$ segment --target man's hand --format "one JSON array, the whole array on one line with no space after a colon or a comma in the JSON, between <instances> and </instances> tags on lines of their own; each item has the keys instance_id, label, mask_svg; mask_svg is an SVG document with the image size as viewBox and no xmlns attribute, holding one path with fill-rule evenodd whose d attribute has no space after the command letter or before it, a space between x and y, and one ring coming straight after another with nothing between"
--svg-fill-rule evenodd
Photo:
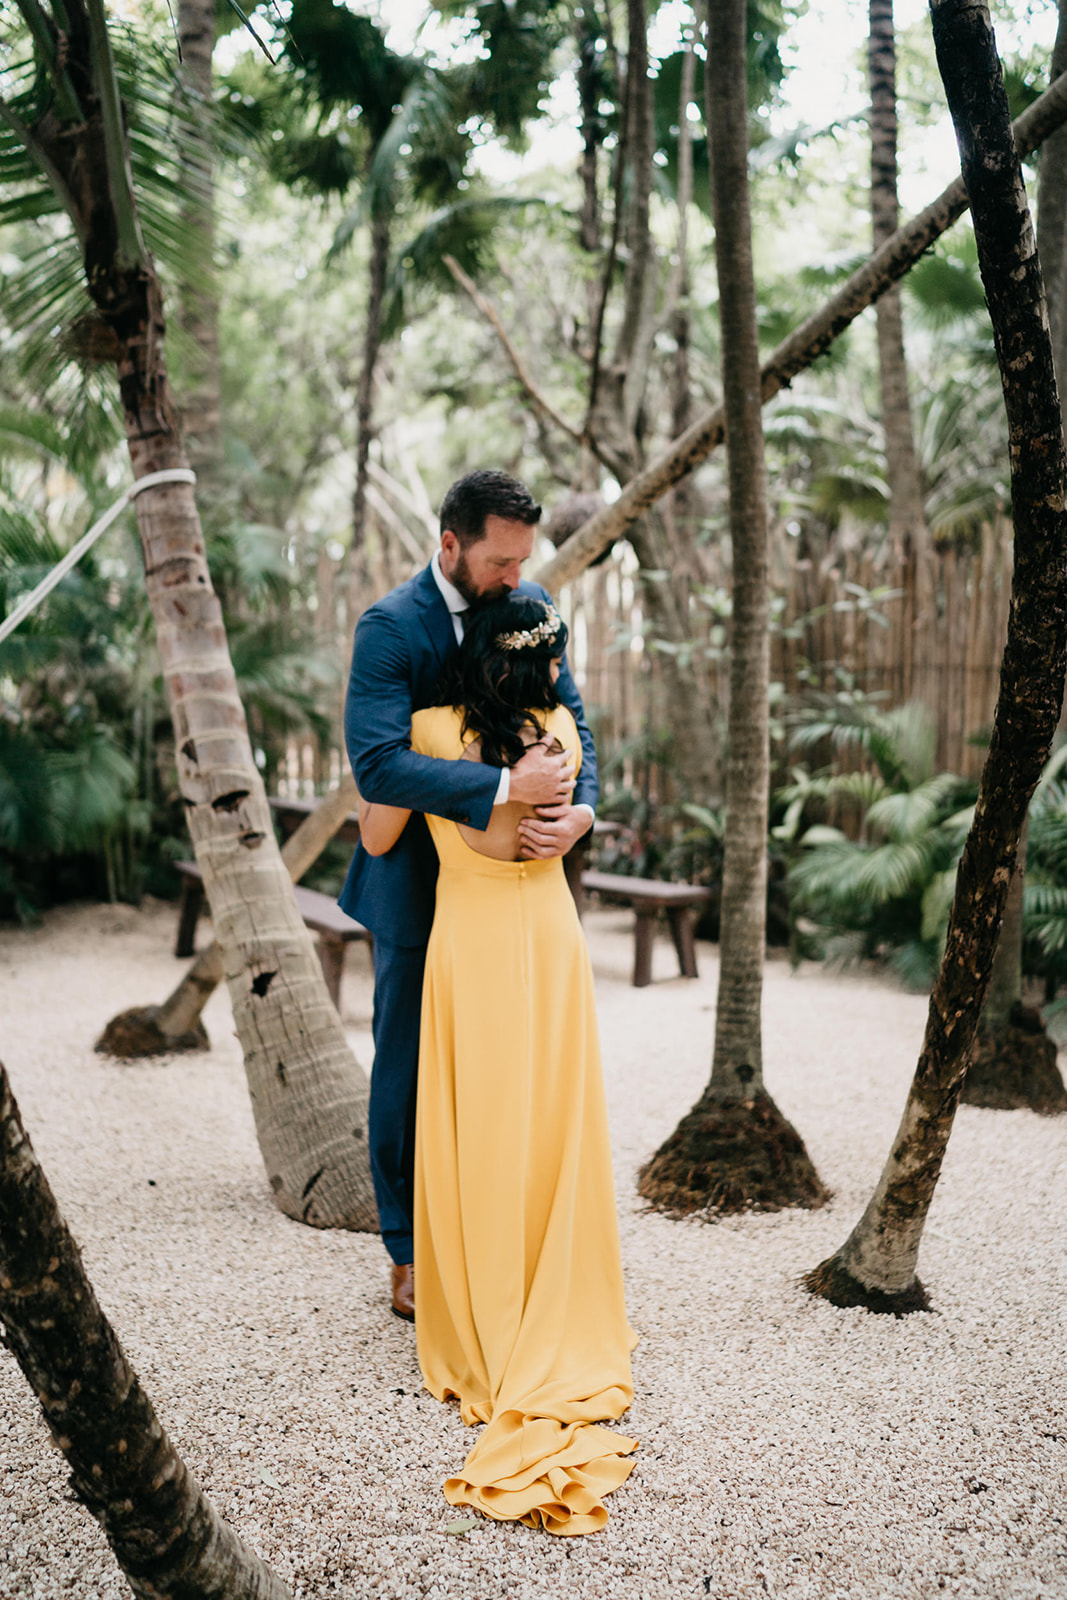
<instances>
[{"instance_id":1,"label":"man's hand","mask_svg":"<svg viewBox=\"0 0 1067 1600\"><path fill-rule=\"evenodd\" d=\"M589 810L583 806L576 808L568 804L539 806L537 816L519 819L520 859L548 859L566 854L570 849L592 826Z\"/></svg>"},{"instance_id":2,"label":"man's hand","mask_svg":"<svg viewBox=\"0 0 1067 1600\"><path fill-rule=\"evenodd\" d=\"M551 754L541 742L530 746L526 753L511 769L510 776L509 799L534 807L559 807L566 803L575 784L574 760L573 753Z\"/></svg>"}]
</instances>

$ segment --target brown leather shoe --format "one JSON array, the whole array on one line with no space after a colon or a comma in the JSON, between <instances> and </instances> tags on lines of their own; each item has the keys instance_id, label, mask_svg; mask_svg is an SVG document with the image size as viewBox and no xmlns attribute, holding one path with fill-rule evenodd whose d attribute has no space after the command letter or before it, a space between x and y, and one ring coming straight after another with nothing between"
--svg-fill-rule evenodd
<instances>
[{"instance_id":1,"label":"brown leather shoe","mask_svg":"<svg viewBox=\"0 0 1067 1600\"><path fill-rule=\"evenodd\" d=\"M392 1309L395 1315L410 1322L415 1321L414 1279L413 1264L394 1264L392 1268Z\"/></svg>"}]
</instances>

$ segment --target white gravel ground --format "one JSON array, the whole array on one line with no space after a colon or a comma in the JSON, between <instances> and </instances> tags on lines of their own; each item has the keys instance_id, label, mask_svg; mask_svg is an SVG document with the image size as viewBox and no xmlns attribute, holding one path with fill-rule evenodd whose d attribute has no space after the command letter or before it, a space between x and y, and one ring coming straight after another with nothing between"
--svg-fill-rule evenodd
<instances>
[{"instance_id":1,"label":"white gravel ground","mask_svg":"<svg viewBox=\"0 0 1067 1600\"><path fill-rule=\"evenodd\" d=\"M654 986L629 988L630 918L624 912L589 915L617 1168L630 1317L643 1336L635 1356L636 1401L624 1427L642 1440L633 1477L610 1498L607 1530L571 1541L486 1522L464 1536L448 1535L440 1482L462 1462L468 1438L454 1411L421 1394L411 1329L387 1313L385 1255L374 1237L314 1232L284 1219L273 1207L258 1154L227 998L216 994L207 1012L212 1054L143 1065L110 1064L91 1052L99 1027L122 1006L164 998L180 969L171 955L174 910L85 907L52 915L38 931L0 931L0 1047L26 1122L102 1301L166 1426L224 1514L303 1596L533 1600L566 1590L576 1600L623 1600L966 1596L995 1600L1067 1598L1067 1250L1064 1232L1067 1120L962 1108L928 1226L920 1268L937 1310L899 1321L834 1309L801 1293L796 1278L840 1243L873 1186L897 1122L921 1037L926 1004L873 975L836 977L771 961L765 976L765 1054L770 1090L801 1131L836 1200L827 1210L683 1225L637 1211L632 1174L698 1095L710 1066L716 971L713 950L701 949L699 981L674 979L668 941L657 948ZM73 1498L15 1360L0 1352L0 1597L116 1599L129 1593L94 1522ZM351 952L344 1017L362 1061L369 1060L370 991L364 952Z\"/></svg>"}]
</instances>

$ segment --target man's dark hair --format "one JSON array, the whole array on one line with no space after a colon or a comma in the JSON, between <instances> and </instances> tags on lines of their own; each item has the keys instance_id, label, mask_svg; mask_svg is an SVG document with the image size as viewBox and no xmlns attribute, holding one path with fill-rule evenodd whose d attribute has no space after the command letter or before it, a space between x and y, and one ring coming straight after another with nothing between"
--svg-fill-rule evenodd
<instances>
[{"instance_id":1,"label":"man's dark hair","mask_svg":"<svg viewBox=\"0 0 1067 1600\"><path fill-rule=\"evenodd\" d=\"M440 525L442 534L447 528L454 532L463 550L485 538L486 518L491 515L533 526L541 519L542 509L522 483L505 472L490 469L480 469L469 474L454 483L446 493L440 509Z\"/></svg>"},{"instance_id":2,"label":"man's dark hair","mask_svg":"<svg viewBox=\"0 0 1067 1600\"><path fill-rule=\"evenodd\" d=\"M439 685L437 702L464 710L462 731L474 733L481 741L481 760L493 765L514 765L526 752L521 730L531 725L542 739L546 728L537 713L552 710L561 703L550 673L551 662L564 654L568 635L567 626L554 610L542 599L517 592L468 611L462 645L452 658Z\"/></svg>"}]
</instances>

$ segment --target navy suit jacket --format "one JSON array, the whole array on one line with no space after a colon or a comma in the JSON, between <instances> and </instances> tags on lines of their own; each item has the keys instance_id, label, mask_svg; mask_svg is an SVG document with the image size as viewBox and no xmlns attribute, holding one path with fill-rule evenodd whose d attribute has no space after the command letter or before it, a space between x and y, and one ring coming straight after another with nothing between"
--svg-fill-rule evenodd
<instances>
[{"instance_id":1,"label":"navy suit jacket","mask_svg":"<svg viewBox=\"0 0 1067 1600\"><path fill-rule=\"evenodd\" d=\"M427 812L482 830L488 825L499 782L499 768L470 761L445 761L411 752L411 714L433 704L443 667L458 648L452 618L429 566L367 609L357 623L345 712L345 737L349 758L361 795L368 801L409 808L413 813L397 844L383 856L373 857L358 845L339 902L343 909L388 943L415 948L427 942L433 916L438 861L422 814ZM564 659L557 684L560 700L575 716L582 747L582 763L572 800L595 807L598 793L596 754L576 686ZM534 582L522 581L519 592L548 600L548 592Z\"/></svg>"}]
</instances>

